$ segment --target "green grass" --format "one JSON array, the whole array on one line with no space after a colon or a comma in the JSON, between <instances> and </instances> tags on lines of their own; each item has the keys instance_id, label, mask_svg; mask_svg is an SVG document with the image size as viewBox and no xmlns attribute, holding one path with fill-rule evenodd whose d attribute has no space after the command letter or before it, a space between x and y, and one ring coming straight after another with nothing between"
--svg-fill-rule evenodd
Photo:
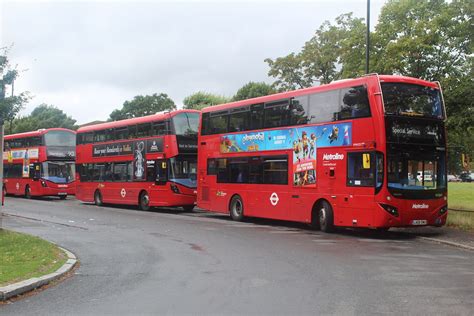
<instances>
[{"instance_id":1,"label":"green grass","mask_svg":"<svg viewBox=\"0 0 474 316\"><path fill-rule=\"evenodd\" d=\"M467 210L474 211L474 182L468 183L454 183L452 182L448 184L448 205L450 209Z\"/></svg>"},{"instance_id":2,"label":"green grass","mask_svg":"<svg viewBox=\"0 0 474 316\"><path fill-rule=\"evenodd\" d=\"M33 277L37 277L54 272L65 263L67 259L65 253L56 246L48 242L37 237L27 235L10 231L4 229L0 229L0 286L2 286L13 283Z\"/></svg>"},{"instance_id":3,"label":"green grass","mask_svg":"<svg viewBox=\"0 0 474 316\"><path fill-rule=\"evenodd\" d=\"M465 230L474 231L474 212L454 211L449 211L447 219L447 226L458 228Z\"/></svg>"}]
</instances>

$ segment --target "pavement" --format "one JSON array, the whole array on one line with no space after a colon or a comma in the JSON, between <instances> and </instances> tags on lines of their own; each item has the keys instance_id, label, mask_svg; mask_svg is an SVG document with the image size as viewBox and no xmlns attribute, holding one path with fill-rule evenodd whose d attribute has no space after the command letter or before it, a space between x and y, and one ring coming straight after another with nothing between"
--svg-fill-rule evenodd
<instances>
[{"instance_id":1,"label":"pavement","mask_svg":"<svg viewBox=\"0 0 474 316\"><path fill-rule=\"evenodd\" d=\"M474 231L466 231L454 228L448 227L443 227L439 228L435 227L419 227L417 228L393 228L392 231L397 232L403 232L411 234L417 237L422 239L445 244L470 250L474 251Z\"/></svg>"}]
</instances>

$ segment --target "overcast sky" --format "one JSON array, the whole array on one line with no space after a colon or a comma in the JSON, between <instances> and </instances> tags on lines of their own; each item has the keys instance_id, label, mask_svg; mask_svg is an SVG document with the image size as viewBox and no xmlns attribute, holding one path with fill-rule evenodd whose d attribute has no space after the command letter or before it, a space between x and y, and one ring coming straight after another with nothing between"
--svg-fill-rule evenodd
<instances>
[{"instance_id":1,"label":"overcast sky","mask_svg":"<svg viewBox=\"0 0 474 316\"><path fill-rule=\"evenodd\" d=\"M131 2L123 1L8 1L2 0L0 6L1 47L14 44L9 56L13 64L19 64L19 69L27 69L15 83L15 91L30 91L34 97L22 113L27 114L37 105L43 103L55 105L77 120L79 124L97 120L105 120L112 111L138 94L167 93L181 108L183 99L194 92L202 91L231 96L243 85L250 81L264 81L271 83L273 79L267 77L268 67L264 61L267 57L276 58L299 50L324 20L333 21L340 14L352 12L358 17L366 17L366 0L318 0L297 2L265 1L217 1L213 2L193 1L166 2L160 1ZM384 0L371 0L371 24L374 25Z\"/></svg>"}]
</instances>

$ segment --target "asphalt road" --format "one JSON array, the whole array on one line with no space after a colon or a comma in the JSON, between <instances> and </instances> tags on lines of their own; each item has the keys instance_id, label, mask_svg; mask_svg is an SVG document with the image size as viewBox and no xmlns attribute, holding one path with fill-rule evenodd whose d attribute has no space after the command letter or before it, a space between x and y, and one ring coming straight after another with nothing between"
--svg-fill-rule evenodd
<instances>
[{"instance_id":1,"label":"asphalt road","mask_svg":"<svg viewBox=\"0 0 474 316\"><path fill-rule=\"evenodd\" d=\"M5 208L4 227L40 236L57 243L74 252L80 260L80 266L73 277L36 294L0 307L0 315L113 314L308 314L364 315L369 314L426 314L472 315L474 298L474 252L421 240L405 233L378 234L374 232L348 231L330 234L312 231L303 225L277 221L255 220L244 223L234 223L225 216L202 213L181 213L174 210L143 212L132 208L98 207L73 200L28 200L10 197Z\"/></svg>"}]
</instances>

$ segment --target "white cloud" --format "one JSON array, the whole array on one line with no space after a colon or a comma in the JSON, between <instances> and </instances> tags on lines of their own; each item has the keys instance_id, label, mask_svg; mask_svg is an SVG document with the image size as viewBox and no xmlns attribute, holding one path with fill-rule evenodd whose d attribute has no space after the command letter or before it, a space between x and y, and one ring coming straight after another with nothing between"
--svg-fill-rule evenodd
<instances>
[{"instance_id":1,"label":"white cloud","mask_svg":"<svg viewBox=\"0 0 474 316\"><path fill-rule=\"evenodd\" d=\"M27 113L40 103L54 104L82 123L99 119L106 119L112 110L120 107L124 101L138 94L166 93L179 105L187 95L201 90L231 96L247 81L272 81L267 76L268 67L263 60L268 57L274 58L299 50L324 20L333 21L335 17L343 13L354 11L356 16L365 17L366 0L350 1L324 1L280 2L270 1L218 2L182 1L173 3L158 1L132 2L125 1L69 2L4 2L1 15L2 45L15 43L10 58L22 68L29 68L16 83L15 91L29 90L35 97L24 112ZM372 0L372 21L378 13L382 5L382 0Z\"/></svg>"}]
</instances>

